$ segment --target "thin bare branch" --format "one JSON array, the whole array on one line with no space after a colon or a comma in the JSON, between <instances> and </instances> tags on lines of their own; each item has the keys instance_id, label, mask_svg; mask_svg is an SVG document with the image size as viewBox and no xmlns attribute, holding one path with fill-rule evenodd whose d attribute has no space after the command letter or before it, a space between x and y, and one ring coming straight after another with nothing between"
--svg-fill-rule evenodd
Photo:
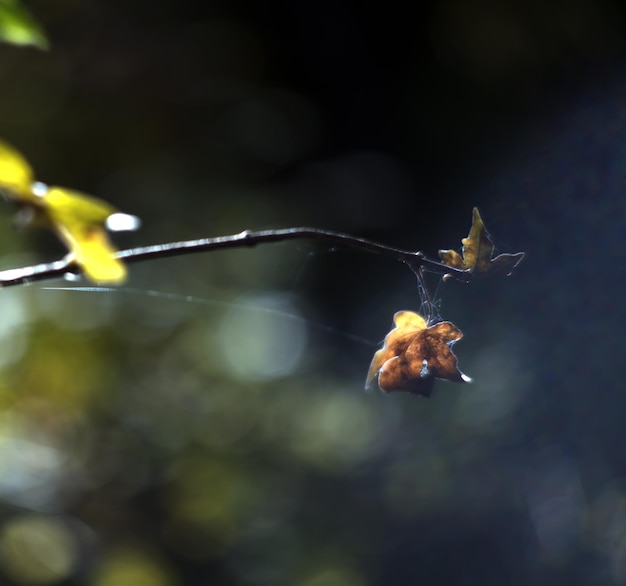
<instances>
[{"instance_id":1,"label":"thin bare branch","mask_svg":"<svg viewBox=\"0 0 626 586\"><path fill-rule=\"evenodd\" d=\"M451 276L463 282L468 282L471 278L470 272L457 269L425 257L422 252L406 251L365 239L342 233L316 228L302 227L260 231L244 231L239 234L153 245L119 251L115 256L128 263L231 248L252 247L260 244L299 239L316 240L390 258L405 264L418 275L421 269ZM55 262L8 270L0 271L0 287L20 285L38 281L62 277L67 273L80 274L80 268L70 259L66 258Z\"/></svg>"}]
</instances>

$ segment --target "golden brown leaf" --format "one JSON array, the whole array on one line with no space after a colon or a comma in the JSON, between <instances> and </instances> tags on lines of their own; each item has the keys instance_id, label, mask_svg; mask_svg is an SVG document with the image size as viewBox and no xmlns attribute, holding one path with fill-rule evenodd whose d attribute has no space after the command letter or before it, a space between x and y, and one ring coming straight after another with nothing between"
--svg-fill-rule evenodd
<instances>
[{"instance_id":1,"label":"golden brown leaf","mask_svg":"<svg viewBox=\"0 0 626 586\"><path fill-rule=\"evenodd\" d=\"M506 271L507 276L511 274L524 257L524 252L512 254L501 254L492 259L494 247L493 243L487 231L477 208L473 208L473 222L468 236L462 239L462 256L454 250L439 250L439 256L444 264L453 268L470 271L473 273L484 274L495 270L500 271Z\"/></svg>"},{"instance_id":2,"label":"golden brown leaf","mask_svg":"<svg viewBox=\"0 0 626 586\"><path fill-rule=\"evenodd\" d=\"M456 357L449 346L462 337L463 333L450 322L440 322L429 327L423 317L411 311L399 311L394 316L395 327L385 338L383 348L375 353L367 376L366 387L370 386L374 379L378 376L378 385L384 392L403 391L427 397L431 395L435 377L455 382L468 382L472 380L458 370Z\"/></svg>"}]
</instances>

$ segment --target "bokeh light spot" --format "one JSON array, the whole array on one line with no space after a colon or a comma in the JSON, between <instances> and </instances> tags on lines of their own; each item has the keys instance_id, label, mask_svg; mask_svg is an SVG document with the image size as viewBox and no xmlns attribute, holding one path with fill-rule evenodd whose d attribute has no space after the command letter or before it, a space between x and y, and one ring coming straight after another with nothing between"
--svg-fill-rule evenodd
<instances>
[{"instance_id":1,"label":"bokeh light spot","mask_svg":"<svg viewBox=\"0 0 626 586\"><path fill-rule=\"evenodd\" d=\"M266 407L265 432L285 449L304 461L323 470L334 471L345 471L347 467L363 462L379 453L386 441L384 435L386 431L385 425L365 396L347 394L343 388L330 387L322 392L311 387L310 394L284 395L275 397L271 404Z\"/></svg>"},{"instance_id":2,"label":"bokeh light spot","mask_svg":"<svg viewBox=\"0 0 626 586\"><path fill-rule=\"evenodd\" d=\"M471 373L475 383L459 394L456 418L464 425L485 432L495 431L514 414L517 407L521 402L525 391L529 386L529 370L522 367L524 352L521 344L517 343L503 335L498 344L483 348L471 368Z\"/></svg>"},{"instance_id":3,"label":"bokeh light spot","mask_svg":"<svg viewBox=\"0 0 626 586\"><path fill-rule=\"evenodd\" d=\"M171 573L158 558L142 552L126 549L114 553L102 565L93 582L93 586L174 586L178 583Z\"/></svg>"},{"instance_id":4,"label":"bokeh light spot","mask_svg":"<svg viewBox=\"0 0 626 586\"><path fill-rule=\"evenodd\" d=\"M35 514L31 514L12 518L0 530L0 562L5 573L18 584L52 584L67 579L73 572L78 560L78 545L75 537L63 521L54 517Z\"/></svg>"},{"instance_id":5,"label":"bokeh light spot","mask_svg":"<svg viewBox=\"0 0 626 586\"><path fill-rule=\"evenodd\" d=\"M299 583L299 586L363 586L367 583L363 577L350 569L338 566L320 569Z\"/></svg>"},{"instance_id":6,"label":"bokeh light spot","mask_svg":"<svg viewBox=\"0 0 626 586\"><path fill-rule=\"evenodd\" d=\"M244 381L271 380L291 375L299 365L307 345L307 326L302 316L287 296L277 293L268 293L261 295L243 296L224 314L218 332L219 346L232 375Z\"/></svg>"}]
</instances>

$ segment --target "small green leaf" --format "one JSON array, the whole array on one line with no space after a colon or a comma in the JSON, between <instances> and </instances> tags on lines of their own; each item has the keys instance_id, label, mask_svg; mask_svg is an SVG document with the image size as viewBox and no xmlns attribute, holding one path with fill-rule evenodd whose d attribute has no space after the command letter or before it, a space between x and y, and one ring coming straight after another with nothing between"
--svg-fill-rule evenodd
<instances>
[{"instance_id":1,"label":"small green leaf","mask_svg":"<svg viewBox=\"0 0 626 586\"><path fill-rule=\"evenodd\" d=\"M18 45L31 45L44 50L48 49L49 45L48 41L42 28L34 19L24 6L17 0L0 0L0 41Z\"/></svg>"}]
</instances>

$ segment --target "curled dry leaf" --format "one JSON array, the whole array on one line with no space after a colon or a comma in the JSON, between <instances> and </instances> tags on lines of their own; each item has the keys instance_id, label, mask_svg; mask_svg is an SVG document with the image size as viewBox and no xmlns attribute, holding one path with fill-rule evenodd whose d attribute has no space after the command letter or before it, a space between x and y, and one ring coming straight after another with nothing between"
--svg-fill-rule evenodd
<instances>
[{"instance_id":1,"label":"curled dry leaf","mask_svg":"<svg viewBox=\"0 0 626 586\"><path fill-rule=\"evenodd\" d=\"M96 282L114 284L122 282L126 279L126 267L115 255L116 251L109 241L106 228L113 229L136 229L141 222L134 216L120 213L108 203L77 191L58 187L50 187L40 182L35 181L33 170L23 156L8 144L0 140L0 191L21 207L17 217L18 223L26 225L40 225L52 229L69 249L72 259L84 272L89 279ZM115 226L111 223L111 219L115 219Z\"/></svg>"},{"instance_id":2,"label":"curled dry leaf","mask_svg":"<svg viewBox=\"0 0 626 586\"><path fill-rule=\"evenodd\" d=\"M429 326L421 315L410 311L399 311L394 316L395 327L385 338L383 348L375 353L367 376L366 389L370 386L374 379L378 376L378 384L383 392L402 391L427 397L431 395L435 378L443 379L455 382L468 382L472 380L459 371L457 365L457 358L449 347L463 336L462 332L450 322L442 322Z\"/></svg>"},{"instance_id":3,"label":"curled dry leaf","mask_svg":"<svg viewBox=\"0 0 626 586\"><path fill-rule=\"evenodd\" d=\"M511 254L501 254L492 259L494 247L493 243L487 231L477 208L473 208L473 222L468 236L462 239L462 256L454 250L439 250L439 256L444 264L457 269L470 271L474 273L482 274L493 271L505 271L509 276L526 255L522 252Z\"/></svg>"}]
</instances>

